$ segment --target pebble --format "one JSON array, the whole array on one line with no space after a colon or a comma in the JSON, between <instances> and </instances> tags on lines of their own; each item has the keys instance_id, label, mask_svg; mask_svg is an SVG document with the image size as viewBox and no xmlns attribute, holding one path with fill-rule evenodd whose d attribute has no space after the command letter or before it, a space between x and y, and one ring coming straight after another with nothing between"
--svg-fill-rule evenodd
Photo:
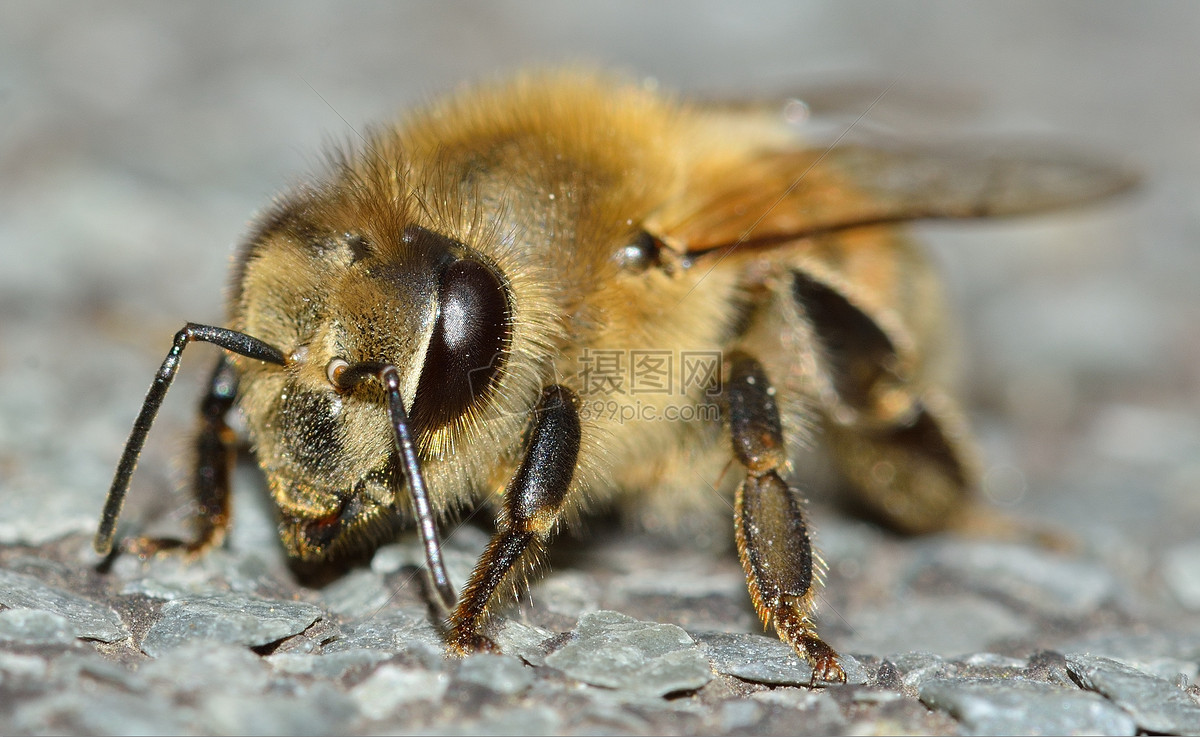
<instances>
[{"instance_id":1,"label":"pebble","mask_svg":"<svg viewBox=\"0 0 1200 737\"><path fill-rule=\"evenodd\" d=\"M341 577L323 589L321 593L321 599L326 609L332 613L344 617L367 617L379 611L393 598L393 592L385 585L381 576L370 569L356 569Z\"/></svg>"},{"instance_id":2,"label":"pebble","mask_svg":"<svg viewBox=\"0 0 1200 737\"><path fill-rule=\"evenodd\" d=\"M250 695L263 693L267 688L272 671L263 659L246 648L233 644L206 640L202 641L188 641L161 653L158 657L143 664L138 671L139 676L164 691L182 695L217 692Z\"/></svg>"},{"instance_id":3,"label":"pebble","mask_svg":"<svg viewBox=\"0 0 1200 737\"><path fill-rule=\"evenodd\" d=\"M590 578L580 572L567 570L554 572L532 586L532 597L549 611L557 614L576 619L588 612L600 609L597 592Z\"/></svg>"},{"instance_id":4,"label":"pebble","mask_svg":"<svg viewBox=\"0 0 1200 737\"><path fill-rule=\"evenodd\" d=\"M509 695L519 694L529 687L534 679L533 669L526 666L517 658L509 655L489 654L484 653L471 656L461 661L456 676L457 681L474 685L500 694Z\"/></svg>"},{"instance_id":5,"label":"pebble","mask_svg":"<svg viewBox=\"0 0 1200 737\"><path fill-rule=\"evenodd\" d=\"M104 642L115 642L129 637L130 633L114 610L83 597L46 584L33 576L0 569L0 603L11 608L43 610L55 613L69 622L74 631L76 637L97 640Z\"/></svg>"},{"instance_id":6,"label":"pebble","mask_svg":"<svg viewBox=\"0 0 1200 737\"><path fill-rule=\"evenodd\" d=\"M539 735L556 735L564 733L563 718L560 711L545 705L532 705L501 709L488 709L485 718L452 722L441 727L437 732L444 734L511 735L515 737Z\"/></svg>"},{"instance_id":7,"label":"pebble","mask_svg":"<svg viewBox=\"0 0 1200 737\"><path fill-rule=\"evenodd\" d=\"M444 641L425 610L417 608L387 609L358 621L340 626L335 639L328 642L323 649L326 653L357 649L370 649L394 652L419 647L441 651L444 647Z\"/></svg>"},{"instance_id":8,"label":"pebble","mask_svg":"<svg viewBox=\"0 0 1200 737\"><path fill-rule=\"evenodd\" d=\"M380 720L390 716L403 706L418 701L440 702L447 686L447 678L444 674L418 669L410 669L385 663L362 682L350 690L350 695L361 713L369 719Z\"/></svg>"},{"instance_id":9,"label":"pebble","mask_svg":"<svg viewBox=\"0 0 1200 737\"><path fill-rule=\"evenodd\" d=\"M959 722L964 734L1044 735L1049 734L1133 735L1137 729L1133 719L1121 709L1095 694L1039 682L1008 679L979 679L939 678L926 681L919 690L920 700L931 708L948 713Z\"/></svg>"},{"instance_id":10,"label":"pebble","mask_svg":"<svg viewBox=\"0 0 1200 737\"><path fill-rule=\"evenodd\" d=\"M0 611L0 641L17 643L27 645L66 645L72 643L76 637L75 629L66 618L56 613L44 610L16 608Z\"/></svg>"},{"instance_id":11,"label":"pebble","mask_svg":"<svg viewBox=\"0 0 1200 737\"><path fill-rule=\"evenodd\" d=\"M1200 542L1190 542L1171 548L1164 554L1161 573L1168 587L1177 600L1186 608L1192 611L1200 611Z\"/></svg>"},{"instance_id":12,"label":"pebble","mask_svg":"<svg viewBox=\"0 0 1200 737\"><path fill-rule=\"evenodd\" d=\"M23 683L45 679L48 668L48 661L40 656L6 652L0 649L0 684L11 679Z\"/></svg>"},{"instance_id":13,"label":"pebble","mask_svg":"<svg viewBox=\"0 0 1200 737\"><path fill-rule=\"evenodd\" d=\"M504 653L516 656L529 663L536 666L545 664L545 658L549 651L549 647L556 633L534 626L522 623L514 619L501 619L495 627L493 636L494 640Z\"/></svg>"},{"instance_id":14,"label":"pebble","mask_svg":"<svg viewBox=\"0 0 1200 737\"><path fill-rule=\"evenodd\" d=\"M967 666L979 668L1006 669L1020 669L1026 667L1028 660L1021 658L1016 658L989 652L982 652L972 654L962 659L962 663Z\"/></svg>"},{"instance_id":15,"label":"pebble","mask_svg":"<svg viewBox=\"0 0 1200 737\"><path fill-rule=\"evenodd\" d=\"M225 549L214 549L195 560L179 555L158 556L144 562L133 556L119 556L113 568L126 580L122 590L123 595L138 594L166 601L227 590L251 595L271 580L267 564L256 552L237 555Z\"/></svg>"},{"instance_id":16,"label":"pebble","mask_svg":"<svg viewBox=\"0 0 1200 737\"><path fill-rule=\"evenodd\" d=\"M451 582L464 582L468 580L480 555L488 542L486 534L469 524L458 528L453 535L442 541L443 562ZM381 575L393 574L405 569L419 570L426 565L424 548L413 538L404 541L381 546L373 555L370 566L372 570Z\"/></svg>"},{"instance_id":17,"label":"pebble","mask_svg":"<svg viewBox=\"0 0 1200 737\"><path fill-rule=\"evenodd\" d=\"M792 727L781 734L795 734L795 718L800 716L805 726L805 731L811 734L844 734L847 730L847 723L841 709L829 690L789 689L775 689L756 692L750 696L750 702L777 708L775 720L784 722L784 726ZM735 699L732 703L738 703Z\"/></svg>"},{"instance_id":18,"label":"pebble","mask_svg":"<svg viewBox=\"0 0 1200 737\"><path fill-rule=\"evenodd\" d=\"M1033 623L1016 615L1008 608L989 600L970 594L941 596L915 595L894 608L874 607L868 610L846 613L853 631L839 639L838 644L843 651L885 653L924 651L951 657L987 649L995 641L1026 636L1033 632Z\"/></svg>"},{"instance_id":19,"label":"pebble","mask_svg":"<svg viewBox=\"0 0 1200 737\"><path fill-rule=\"evenodd\" d=\"M951 540L928 543L924 554L916 557L916 570L932 569L951 575L968 587L992 595L996 595L1045 615L1068 619L1080 618L1091 613L1106 600L1117 594L1116 578L1096 562L1073 560L1045 550L1011 544L986 542L965 542Z\"/></svg>"},{"instance_id":20,"label":"pebble","mask_svg":"<svg viewBox=\"0 0 1200 737\"><path fill-rule=\"evenodd\" d=\"M38 699L30 699L18 703L11 717L5 721L5 731L9 733L42 734L49 732L64 734L125 734L132 735L179 734L194 734L202 731L197 723L204 718L203 714L188 708L182 708L171 699L109 687L65 689Z\"/></svg>"},{"instance_id":21,"label":"pebble","mask_svg":"<svg viewBox=\"0 0 1200 737\"><path fill-rule=\"evenodd\" d=\"M891 663L900 677L900 684L916 693L925 682L933 679L956 674L957 667L936 654L918 651L890 656L887 661Z\"/></svg>"},{"instance_id":22,"label":"pebble","mask_svg":"<svg viewBox=\"0 0 1200 737\"><path fill-rule=\"evenodd\" d=\"M705 633L696 635L696 641L708 657L717 673L733 676L747 681L772 685L810 686L813 671L806 662L800 658L790 646L775 638L760 635L740 633ZM853 656L842 654L842 664L849 684L862 684L867 682L869 675L866 669Z\"/></svg>"},{"instance_id":23,"label":"pebble","mask_svg":"<svg viewBox=\"0 0 1200 737\"><path fill-rule=\"evenodd\" d=\"M1200 706L1181 690L1169 682L1122 663L1107 658L1082 654L1067 654L1068 669L1083 687L1100 693L1131 714L1142 731L1172 734L1200 734Z\"/></svg>"},{"instance_id":24,"label":"pebble","mask_svg":"<svg viewBox=\"0 0 1200 737\"><path fill-rule=\"evenodd\" d=\"M141 644L142 650L155 658L170 649L195 640L212 640L251 647L263 646L300 633L316 621L323 613L316 605L291 601L257 599L233 594L217 594L209 596L181 598L170 601L163 605L160 617L150 628Z\"/></svg>"},{"instance_id":25,"label":"pebble","mask_svg":"<svg viewBox=\"0 0 1200 737\"><path fill-rule=\"evenodd\" d=\"M50 478L19 478L10 484L0 484L0 495L5 513L0 516L0 545L38 545L76 533L94 532L96 521L96 509L89 504L90 500L81 500L79 495L63 492L77 486L76 479L89 477L88 469L69 468L65 469L49 466L46 470ZM76 466L80 460L65 454L58 459L68 466ZM2 447L11 448L6 442Z\"/></svg>"},{"instance_id":26,"label":"pebble","mask_svg":"<svg viewBox=\"0 0 1200 737\"><path fill-rule=\"evenodd\" d=\"M1200 661L1200 630L1191 631L1187 630L1177 631L1156 630L1132 633L1120 631L1102 632L1067 641L1056 648L1062 652L1076 652L1107 657L1147 669L1155 663L1184 661L1193 664Z\"/></svg>"},{"instance_id":27,"label":"pebble","mask_svg":"<svg viewBox=\"0 0 1200 737\"><path fill-rule=\"evenodd\" d=\"M276 672L291 675L308 675L331 680L338 680L351 671L359 669L370 669L380 662L391 657L389 653L379 650L369 649L349 649L321 654L286 652L273 654L264 659Z\"/></svg>"},{"instance_id":28,"label":"pebble","mask_svg":"<svg viewBox=\"0 0 1200 737\"><path fill-rule=\"evenodd\" d=\"M687 632L675 625L643 622L616 612L602 610L588 614L580 619L575 632L575 639L546 658L546 664L564 672L568 676L592 685L662 696L670 693L699 689L714 677L707 660Z\"/></svg>"},{"instance_id":29,"label":"pebble","mask_svg":"<svg viewBox=\"0 0 1200 737\"><path fill-rule=\"evenodd\" d=\"M132 670L127 666L106 658L96 651L83 648L66 651L62 656L54 660L47 680L51 687L57 689L82 682L99 683L118 687L126 691L142 691L148 689L148 682L141 669Z\"/></svg>"},{"instance_id":30,"label":"pebble","mask_svg":"<svg viewBox=\"0 0 1200 737\"><path fill-rule=\"evenodd\" d=\"M261 735L324 735L347 733L347 726L358 714L357 703L329 683L317 683L288 692L249 695L225 692L210 695L199 702L196 711L200 713L194 724L206 733L217 734Z\"/></svg>"}]
</instances>

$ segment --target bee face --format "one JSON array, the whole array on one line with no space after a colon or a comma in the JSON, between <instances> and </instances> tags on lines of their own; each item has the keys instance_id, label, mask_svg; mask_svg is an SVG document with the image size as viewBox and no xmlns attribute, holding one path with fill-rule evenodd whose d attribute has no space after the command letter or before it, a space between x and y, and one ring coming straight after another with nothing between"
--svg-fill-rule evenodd
<instances>
[{"instance_id":1,"label":"bee face","mask_svg":"<svg viewBox=\"0 0 1200 737\"><path fill-rule=\"evenodd\" d=\"M497 265L465 244L415 223L389 228L363 228L362 214L339 223L295 223L284 210L275 229L266 229L247 250L242 274L245 333L264 335L288 352L287 371L248 367L243 378L240 402L282 518L281 535L291 555L304 559L318 559L389 533L403 504L404 489L380 388L372 385L339 386L338 375L353 365L384 364L396 367L414 435L429 444L436 436L462 433L460 426L489 401L502 379L512 335L512 309L509 283Z\"/></svg>"},{"instance_id":2,"label":"bee face","mask_svg":"<svg viewBox=\"0 0 1200 737\"><path fill-rule=\"evenodd\" d=\"M195 490L202 511L195 551L219 542L228 522L228 472L234 445L223 416L238 403L279 512L281 541L294 557L316 561L389 539L404 520L414 522L425 548L432 588L449 621L447 643L454 652L493 648L485 627L498 602L516 592L556 530L599 501L691 514L684 501L730 492L735 537L755 609L824 681L844 679L836 652L819 638L812 616L823 564L812 548L802 495L789 480L789 447L819 433L850 488L892 525L915 533L946 525L966 509L975 474L968 433L938 371L940 309L936 280L919 248L894 225L909 220L1018 214L1079 203L1126 188L1132 180L1121 170L1079 156L1035 154L989 157L943 150L808 147L764 109L690 105L596 75L538 74L453 96L337 155L321 178L281 199L252 234L235 268L229 329L190 324L178 332L118 466L95 546L105 552L141 445L187 343L204 340L226 349L202 405ZM445 514L485 498L499 507L496 534L461 592L452 587L441 563L437 524ZM162 541L140 541L133 548L144 553L164 548ZM719 482L732 462L732 489Z\"/></svg>"}]
</instances>

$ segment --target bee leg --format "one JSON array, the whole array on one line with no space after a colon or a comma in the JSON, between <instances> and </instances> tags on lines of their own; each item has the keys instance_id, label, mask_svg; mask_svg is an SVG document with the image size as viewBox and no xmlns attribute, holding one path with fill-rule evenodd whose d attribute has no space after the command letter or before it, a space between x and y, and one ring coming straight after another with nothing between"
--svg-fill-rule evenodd
<instances>
[{"instance_id":1,"label":"bee leg","mask_svg":"<svg viewBox=\"0 0 1200 737\"><path fill-rule=\"evenodd\" d=\"M503 509L498 518L498 530L478 562L449 621L448 645L453 652L464 654L478 650L496 650L495 646L483 633L494 600L499 596L515 593L541 553L562 512L574 474L581 438L581 429L574 393L564 387L555 385L546 388L535 410L526 440L523 461L507 486Z\"/></svg>"},{"instance_id":2,"label":"bee leg","mask_svg":"<svg viewBox=\"0 0 1200 737\"><path fill-rule=\"evenodd\" d=\"M246 334L223 328L189 323L175 335L172 346L157 373L135 421L114 475L93 544L94 550L101 555L110 555L117 523L129 484L148 433L177 372L183 350L191 342L208 342L234 353L253 359L282 366L287 361L280 350ZM218 365L201 411L205 418L202 431L198 475L203 478L207 469L222 469L226 475L233 451L217 450L225 436L223 416L236 395L236 385L225 380L234 375L231 368ZM200 497L203 516L220 506L222 517L227 518L223 502L227 495L227 481L216 481L220 474L214 471L208 485L211 490ZM223 524L210 516L212 530L223 529ZM218 497L220 502L210 507L208 500ZM210 442L208 452L204 447L206 435ZM211 421L207 413L211 410L216 419Z\"/></svg>"},{"instance_id":3,"label":"bee leg","mask_svg":"<svg viewBox=\"0 0 1200 737\"><path fill-rule=\"evenodd\" d=\"M828 378L830 391L823 394L824 436L833 458L857 498L868 510L899 531L918 533L942 529L973 508L970 495L976 484L975 462L967 424L953 400L935 385L915 380L913 360L897 348L896 335L885 330L877 316L857 305L838 289L798 270L793 273L793 297L812 327L823 354L823 371ZM928 311L934 306L915 296L912 309ZM908 336L908 342L929 340L927 330Z\"/></svg>"},{"instance_id":4,"label":"bee leg","mask_svg":"<svg viewBox=\"0 0 1200 737\"><path fill-rule=\"evenodd\" d=\"M735 526L737 547L754 606L764 625L773 622L779 637L793 647L812 667L814 681L845 682L845 676L835 651L818 636L812 617L815 607L815 589L820 577L820 560L815 557L805 521L802 496L781 477L787 466L786 452L774 390L759 361L742 353L731 356L730 376L727 388L733 449L736 457L746 470L746 478L738 488L735 501Z\"/></svg>"},{"instance_id":5,"label":"bee leg","mask_svg":"<svg viewBox=\"0 0 1200 737\"><path fill-rule=\"evenodd\" d=\"M196 439L196 454L192 488L197 508L195 516L196 536L194 540L188 541L166 538L136 538L125 543L123 547L129 552L145 557L164 550L181 549L189 555L199 554L223 543L230 520L229 500L230 476L236 457L235 436L224 419L235 401L238 384L237 374L227 356L221 356L209 381L209 387L200 404L201 427Z\"/></svg>"},{"instance_id":6,"label":"bee leg","mask_svg":"<svg viewBox=\"0 0 1200 737\"><path fill-rule=\"evenodd\" d=\"M965 421L948 397L930 387L913 405L912 417L891 424L879 423L866 427L846 425L826 417L824 431L836 463L868 511L898 531L917 534L953 527L970 519L975 512L971 497L977 481L977 470Z\"/></svg>"}]
</instances>

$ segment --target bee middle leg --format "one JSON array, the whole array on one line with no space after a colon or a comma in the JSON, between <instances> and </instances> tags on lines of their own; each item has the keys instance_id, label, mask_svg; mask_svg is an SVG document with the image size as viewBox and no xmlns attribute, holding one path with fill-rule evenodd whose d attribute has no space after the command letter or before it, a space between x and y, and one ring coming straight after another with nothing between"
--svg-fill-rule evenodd
<instances>
[{"instance_id":1,"label":"bee middle leg","mask_svg":"<svg viewBox=\"0 0 1200 737\"><path fill-rule=\"evenodd\" d=\"M515 591L537 560L564 509L575 470L581 438L581 429L574 393L564 387L556 385L546 388L534 412L526 441L523 460L508 485L496 532L477 564L449 621L448 645L452 651L463 654L479 650L496 650L495 646L483 631L496 599Z\"/></svg>"},{"instance_id":2,"label":"bee middle leg","mask_svg":"<svg viewBox=\"0 0 1200 737\"><path fill-rule=\"evenodd\" d=\"M729 382L727 388L732 443L735 456L746 470L746 477L737 490L735 501L735 527L737 547L755 609L765 625L773 621L777 634L813 667L813 681L844 682L846 678L835 651L819 637L812 619L815 606L815 588L819 582L820 561L815 558L804 515L802 496L783 479L787 464L786 449L773 389L760 362L746 354L734 354L731 358Z\"/></svg>"}]
</instances>

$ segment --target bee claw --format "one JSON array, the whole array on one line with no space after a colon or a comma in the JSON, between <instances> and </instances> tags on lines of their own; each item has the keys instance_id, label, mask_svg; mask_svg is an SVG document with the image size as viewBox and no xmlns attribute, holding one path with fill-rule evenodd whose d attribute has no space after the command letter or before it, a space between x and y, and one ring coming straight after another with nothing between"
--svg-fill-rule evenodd
<instances>
[{"instance_id":1,"label":"bee claw","mask_svg":"<svg viewBox=\"0 0 1200 737\"><path fill-rule=\"evenodd\" d=\"M198 541L188 542L175 538L138 537L124 541L120 546L123 553L135 555L143 561L151 558L178 555L191 562L210 550L213 546L210 541Z\"/></svg>"},{"instance_id":2,"label":"bee claw","mask_svg":"<svg viewBox=\"0 0 1200 737\"><path fill-rule=\"evenodd\" d=\"M810 687L816 687L818 683L846 683L846 676L844 670L837 661L836 656L826 656L820 658L812 664L812 676L810 680Z\"/></svg>"},{"instance_id":3,"label":"bee claw","mask_svg":"<svg viewBox=\"0 0 1200 737\"><path fill-rule=\"evenodd\" d=\"M452 655L462 657L477 653L501 654L501 648L490 638L479 633L470 634L454 632L448 639L447 651Z\"/></svg>"}]
</instances>

